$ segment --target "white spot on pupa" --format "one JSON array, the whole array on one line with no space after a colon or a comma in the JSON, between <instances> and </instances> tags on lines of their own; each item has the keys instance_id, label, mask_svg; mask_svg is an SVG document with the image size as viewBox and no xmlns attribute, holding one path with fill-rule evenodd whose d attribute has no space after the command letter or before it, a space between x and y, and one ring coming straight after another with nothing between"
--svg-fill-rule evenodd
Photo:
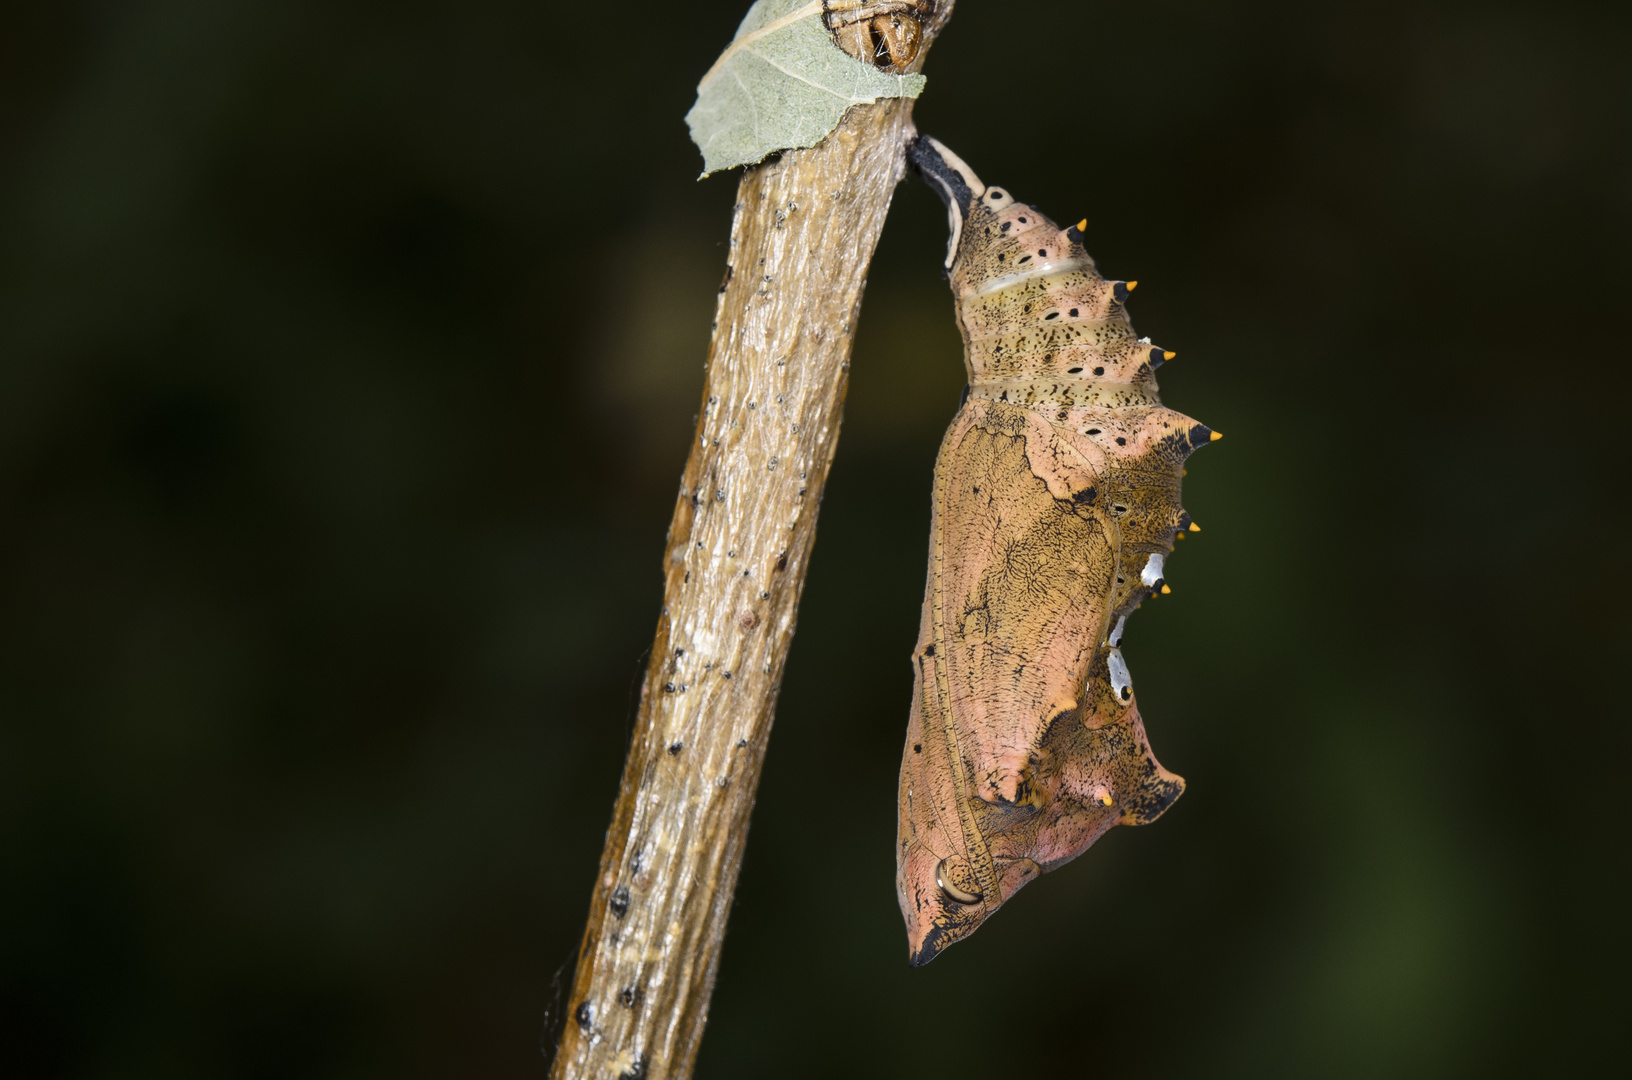
<instances>
[{"instance_id":1,"label":"white spot on pupa","mask_svg":"<svg viewBox=\"0 0 1632 1080\"><path fill-rule=\"evenodd\" d=\"M1118 649L1112 648L1107 652L1107 665L1110 675L1112 690L1117 699L1123 702L1131 700L1132 695L1131 676L1122 655Z\"/></svg>"},{"instance_id":2,"label":"white spot on pupa","mask_svg":"<svg viewBox=\"0 0 1632 1080\"><path fill-rule=\"evenodd\" d=\"M1159 582L1163 580L1165 555L1161 554L1153 554L1149 558L1145 567L1141 574L1141 583L1148 587L1153 587Z\"/></svg>"},{"instance_id":3,"label":"white spot on pupa","mask_svg":"<svg viewBox=\"0 0 1632 1080\"><path fill-rule=\"evenodd\" d=\"M1108 637L1109 644L1114 647L1119 645L1122 636L1124 631L1127 617L1124 615L1119 617L1116 623Z\"/></svg>"},{"instance_id":4,"label":"white spot on pupa","mask_svg":"<svg viewBox=\"0 0 1632 1080\"><path fill-rule=\"evenodd\" d=\"M1138 339L1138 343L1142 345L1152 345L1151 337L1147 336Z\"/></svg>"}]
</instances>

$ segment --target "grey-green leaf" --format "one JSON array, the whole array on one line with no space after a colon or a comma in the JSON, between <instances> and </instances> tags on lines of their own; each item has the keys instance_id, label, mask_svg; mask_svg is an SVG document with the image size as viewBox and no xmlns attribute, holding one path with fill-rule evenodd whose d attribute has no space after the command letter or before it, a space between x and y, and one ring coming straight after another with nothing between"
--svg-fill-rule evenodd
<instances>
[{"instance_id":1,"label":"grey-green leaf","mask_svg":"<svg viewBox=\"0 0 1632 1080\"><path fill-rule=\"evenodd\" d=\"M686 117L691 135L704 157L704 176L719 170L756 163L775 151L813 146L835 129L849 106L894 97L917 98L926 82L922 74L889 75L839 49L823 24L821 0L758 0L741 23L732 43L699 84L697 102Z\"/></svg>"}]
</instances>

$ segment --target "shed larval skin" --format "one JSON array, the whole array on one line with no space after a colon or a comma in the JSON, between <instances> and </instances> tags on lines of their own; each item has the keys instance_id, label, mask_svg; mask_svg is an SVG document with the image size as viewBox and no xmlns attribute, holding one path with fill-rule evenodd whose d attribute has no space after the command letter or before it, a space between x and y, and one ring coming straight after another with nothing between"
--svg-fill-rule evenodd
<instances>
[{"instance_id":1,"label":"shed larval skin","mask_svg":"<svg viewBox=\"0 0 1632 1080\"><path fill-rule=\"evenodd\" d=\"M1160 767L1150 749L1119 643L1127 616L1149 597L1165 591L1164 562L1180 531L1199 531L1179 505L1184 460L1219 435L1160 404L1153 370L1175 355L1134 336L1124 305L1135 283L1105 280L1083 247L1082 226L1063 229L1001 188L987 186L945 146L927 136L912 144L913 163L947 203L952 234L947 263L963 338L969 388L936 459L929 573L914 663L917 677L900 778L897 887L913 965L921 965L974 930L1025 884L1073 859L1114 825L1152 822L1183 792L1184 780Z\"/></svg>"}]
</instances>

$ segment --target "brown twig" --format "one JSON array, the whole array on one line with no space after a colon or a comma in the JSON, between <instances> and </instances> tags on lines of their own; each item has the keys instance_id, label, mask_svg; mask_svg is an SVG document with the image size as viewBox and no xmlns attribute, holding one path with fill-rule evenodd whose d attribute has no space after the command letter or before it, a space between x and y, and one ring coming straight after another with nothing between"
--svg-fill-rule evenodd
<instances>
[{"instance_id":1,"label":"brown twig","mask_svg":"<svg viewBox=\"0 0 1632 1080\"><path fill-rule=\"evenodd\" d=\"M740 183L725 283L721 287L699 422L668 536L665 596L631 745L604 849L552 1078L689 1078L698 1050L815 530L821 494L836 447L853 338L867 271L895 188L904 171L903 149L912 132L910 99L854 107L824 142L746 171ZM953 6L946 0L923 29L925 50Z\"/></svg>"}]
</instances>

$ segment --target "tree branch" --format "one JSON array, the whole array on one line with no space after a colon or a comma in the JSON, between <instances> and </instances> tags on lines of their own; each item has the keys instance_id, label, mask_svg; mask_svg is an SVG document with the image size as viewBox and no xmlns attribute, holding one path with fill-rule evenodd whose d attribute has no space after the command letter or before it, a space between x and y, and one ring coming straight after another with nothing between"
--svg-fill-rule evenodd
<instances>
[{"instance_id":1,"label":"tree branch","mask_svg":"<svg viewBox=\"0 0 1632 1080\"><path fill-rule=\"evenodd\" d=\"M896 99L853 108L824 142L746 171L740 183L725 283L721 287L696 438L683 476L667 542L665 600L570 994L552 1078L687 1078L697 1054L815 530L820 499L836 447L855 327L868 266L904 165L903 150L912 133L910 100ZM924 50L951 11L948 1L924 27Z\"/></svg>"}]
</instances>

